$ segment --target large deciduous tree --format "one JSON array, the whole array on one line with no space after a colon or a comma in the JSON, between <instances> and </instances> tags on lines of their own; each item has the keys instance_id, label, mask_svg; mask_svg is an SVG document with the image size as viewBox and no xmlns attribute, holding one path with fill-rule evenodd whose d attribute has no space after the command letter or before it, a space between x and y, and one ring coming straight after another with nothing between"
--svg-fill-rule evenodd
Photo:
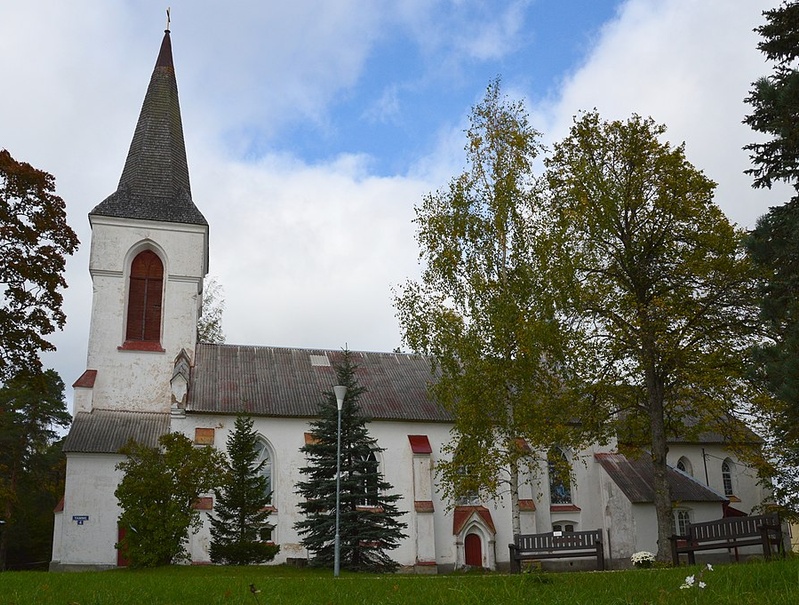
<instances>
[{"instance_id":1,"label":"large deciduous tree","mask_svg":"<svg viewBox=\"0 0 799 605\"><path fill-rule=\"evenodd\" d=\"M472 109L465 147L468 166L448 187L425 196L414 217L423 268L420 281L406 283L394 298L404 342L414 351L431 356L438 376L430 389L433 399L454 415L454 439L446 448L451 457L436 464L451 503L466 497L494 498L509 491L514 534L520 533L519 470L528 466L530 450L547 452L552 445L578 445L581 425L570 422L583 414L567 402L569 373L563 371L571 344L567 327L555 311L557 305L549 281L552 275L545 217L541 212L542 191L533 173L533 162L541 150L538 132L531 126L522 102L512 102L501 94L499 79L489 84L484 99Z\"/></svg>"},{"instance_id":2,"label":"large deciduous tree","mask_svg":"<svg viewBox=\"0 0 799 605\"><path fill-rule=\"evenodd\" d=\"M338 385L348 387L341 411L340 510L340 568L356 571L394 571L398 565L386 552L396 548L405 536L403 530L407 525L397 519L404 514L395 506L400 496L389 492L394 488L383 478L376 455L383 451L368 433L367 420L362 414L358 400L366 389L357 381L356 368L349 353L345 350L343 360L335 367ZM319 411L319 419L310 424L310 441L301 448L308 458L308 465L299 470L307 479L297 484L297 493L304 498L299 507L305 518L295 524L303 544L313 555L313 564L330 567L334 566L334 542L335 534L338 410L336 397L332 391L324 394Z\"/></svg>"},{"instance_id":3,"label":"large deciduous tree","mask_svg":"<svg viewBox=\"0 0 799 605\"><path fill-rule=\"evenodd\" d=\"M24 557L24 552L34 552L41 556L49 556L52 536L52 510L61 494L59 488L63 477L58 469L60 452L54 452L52 446L58 436L57 428L68 426L71 418L66 409L63 381L53 369L40 373L20 373L8 380L0 389L0 520L4 521L0 527L0 570L4 569L11 539L15 537L15 556ZM42 505L46 512L44 527L42 528Z\"/></svg>"},{"instance_id":4,"label":"large deciduous tree","mask_svg":"<svg viewBox=\"0 0 799 605\"><path fill-rule=\"evenodd\" d=\"M665 470L668 438L697 436L700 431L717 431L735 441L740 425L733 421L735 411L751 396L744 363L756 332L756 312L753 269L741 246L745 234L731 225L713 201L714 183L686 160L683 146L673 147L661 140L666 128L638 115L624 121L603 121L595 111L577 117L567 137L555 146L546 166L553 214L557 219L555 255L562 270L567 304L562 309L584 333L583 357L588 371L582 378L592 402L617 415L620 439L649 452L653 461L659 560L668 558L669 536L673 533L672 502Z\"/></svg>"},{"instance_id":5,"label":"large deciduous tree","mask_svg":"<svg viewBox=\"0 0 799 605\"><path fill-rule=\"evenodd\" d=\"M794 187L794 194L784 205L773 207L759 219L747 242L747 248L754 263L762 269L764 278L761 283L761 315L768 338L754 351L755 374L776 399L771 401L765 418L772 460L777 500L792 514L799 515L796 497L799 492L799 355L799 297L796 292L799 281L799 71L795 68L799 54L799 3L791 1L764 13L767 23L756 30L763 38L758 47L774 65L773 74L756 81L747 101L752 107L752 113L743 121L768 138L764 141L747 145L754 167L746 172L754 177L754 187L770 189L775 182L784 182Z\"/></svg>"},{"instance_id":6,"label":"large deciduous tree","mask_svg":"<svg viewBox=\"0 0 799 605\"><path fill-rule=\"evenodd\" d=\"M41 371L40 352L56 349L45 337L64 325L66 318L62 310L62 289L67 286L63 275L66 261L65 256L75 252L79 243L76 235L66 222L65 203L55 192L55 180L52 175L15 160L8 151L3 149L0 153L0 381L5 381L20 372L36 373Z\"/></svg>"},{"instance_id":7,"label":"large deciduous tree","mask_svg":"<svg viewBox=\"0 0 799 605\"><path fill-rule=\"evenodd\" d=\"M227 439L227 454L229 459L221 485L215 491L216 500L211 518L211 535L210 556L212 561L236 565L246 565L271 561L279 550L278 546L262 539L270 512L271 492L268 479L262 472L263 468L269 461L263 458L259 463L258 436L253 427L253 419L240 414L236 419L234 429Z\"/></svg>"},{"instance_id":8,"label":"large deciduous tree","mask_svg":"<svg viewBox=\"0 0 799 605\"><path fill-rule=\"evenodd\" d=\"M220 484L224 466L224 456L212 447L195 448L191 441L181 433L168 433L159 438L159 447L149 447L132 441L119 451L128 457L116 466L125 474L115 492L122 511L119 522L126 532L117 548L123 549L132 567L154 567L180 561L186 557L185 545L191 530L196 532L199 528L200 514L195 506L203 493L207 493Z\"/></svg>"}]
</instances>

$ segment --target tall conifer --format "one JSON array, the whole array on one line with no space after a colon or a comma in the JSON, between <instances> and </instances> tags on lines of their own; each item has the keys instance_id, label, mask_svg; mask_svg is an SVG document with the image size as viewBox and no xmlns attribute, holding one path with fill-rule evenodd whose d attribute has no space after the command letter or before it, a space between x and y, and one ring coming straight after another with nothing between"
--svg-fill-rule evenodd
<instances>
[{"instance_id":1,"label":"tall conifer","mask_svg":"<svg viewBox=\"0 0 799 605\"><path fill-rule=\"evenodd\" d=\"M761 317L767 337L753 353L755 375L774 398L757 412L767 431L768 457L774 464L764 472L774 478L776 500L783 506L783 512L798 518L799 469L799 298L796 294L799 280L799 70L796 65L799 55L799 2L791 0L763 13L767 22L754 30L763 37L757 47L773 65L772 73L756 81L747 100L753 111L743 121L761 135L758 142L747 145L753 167L746 172L754 177L753 187L771 189L774 183L784 182L794 188L792 195L784 204L770 208L758 221L747 242L749 255L762 272L761 289Z\"/></svg>"},{"instance_id":2,"label":"tall conifer","mask_svg":"<svg viewBox=\"0 0 799 605\"><path fill-rule=\"evenodd\" d=\"M266 526L271 496L267 479L261 472L266 460L258 462L258 436L253 427L253 419L240 415L236 418L234 430L228 437L227 450L229 461L224 483L221 488L215 490L216 500L211 521L211 536L210 555L213 562L242 565L271 561L279 550L278 546L262 540L261 533Z\"/></svg>"},{"instance_id":3,"label":"tall conifer","mask_svg":"<svg viewBox=\"0 0 799 605\"><path fill-rule=\"evenodd\" d=\"M398 565L385 552L397 547L406 524L397 520L402 514L395 504L400 496L388 493L394 487L383 479L376 456L382 450L368 432L358 401L366 389L359 385L350 353L345 351L342 363L336 366L337 384L348 387L341 414L340 565L342 569L374 571L394 571ZM305 518L295 525L304 545L313 555L313 565L333 567L336 507L336 466L338 414L336 398L332 391L325 393L320 405L319 419L311 423L311 440L302 449L310 464L299 471L308 478L297 484L297 492L306 499L299 506Z\"/></svg>"}]
</instances>

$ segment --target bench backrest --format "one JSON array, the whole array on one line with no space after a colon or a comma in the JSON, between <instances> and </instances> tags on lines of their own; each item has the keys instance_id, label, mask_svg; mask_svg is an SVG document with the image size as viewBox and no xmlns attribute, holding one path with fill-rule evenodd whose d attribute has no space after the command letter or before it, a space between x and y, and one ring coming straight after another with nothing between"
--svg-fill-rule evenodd
<instances>
[{"instance_id":1,"label":"bench backrest","mask_svg":"<svg viewBox=\"0 0 799 605\"><path fill-rule=\"evenodd\" d=\"M777 514L727 518L714 521L689 524L689 540L696 542L722 540L734 538L759 536L763 525L779 525L779 520Z\"/></svg>"},{"instance_id":2,"label":"bench backrest","mask_svg":"<svg viewBox=\"0 0 799 605\"><path fill-rule=\"evenodd\" d=\"M601 543L601 530L592 530L590 531L564 532L550 532L538 534L524 534L515 536L515 544L518 551L523 552L570 550L580 550L595 549L598 543Z\"/></svg>"}]
</instances>

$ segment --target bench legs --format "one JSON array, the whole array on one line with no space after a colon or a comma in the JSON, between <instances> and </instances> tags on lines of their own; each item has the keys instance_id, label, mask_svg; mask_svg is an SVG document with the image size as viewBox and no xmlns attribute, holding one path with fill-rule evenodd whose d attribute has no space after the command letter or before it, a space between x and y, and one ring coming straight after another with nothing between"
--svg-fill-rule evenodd
<instances>
[{"instance_id":1,"label":"bench legs","mask_svg":"<svg viewBox=\"0 0 799 605\"><path fill-rule=\"evenodd\" d=\"M513 574L517 574L521 572L521 568L520 561L517 556L517 550L514 544L509 544L510 556L510 572Z\"/></svg>"}]
</instances>

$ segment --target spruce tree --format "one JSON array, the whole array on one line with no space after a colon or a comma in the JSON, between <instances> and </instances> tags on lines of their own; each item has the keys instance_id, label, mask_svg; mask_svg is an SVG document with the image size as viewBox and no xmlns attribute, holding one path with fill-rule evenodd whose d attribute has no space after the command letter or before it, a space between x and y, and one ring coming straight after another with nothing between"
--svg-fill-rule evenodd
<instances>
[{"instance_id":1,"label":"spruce tree","mask_svg":"<svg viewBox=\"0 0 799 605\"><path fill-rule=\"evenodd\" d=\"M358 401L366 390L357 382L356 369L349 352L345 350L343 362L335 366L338 384L348 388L341 413L340 544L340 568L356 571L394 571L398 565L386 552L397 547L407 525L397 520L402 514L395 505L400 495L387 493L394 488L382 476L375 454L382 451L367 430L367 420L362 414ZM333 567L336 509L336 468L338 412L336 399L332 390L325 394L320 404L319 419L311 423L311 440L302 449L310 464L299 471L308 479L297 484L297 493L306 499L299 505L305 519L295 524L304 546L313 554L312 565Z\"/></svg>"},{"instance_id":2,"label":"spruce tree","mask_svg":"<svg viewBox=\"0 0 799 605\"><path fill-rule=\"evenodd\" d=\"M211 534L210 557L213 562L240 565L266 562L272 560L279 550L279 546L262 541L260 534L266 523L269 513L268 507L271 500L267 479L261 472L266 460L257 465L258 450L258 435L253 429L253 419L240 414L236 419L234 430L229 436L227 442L228 464L224 481L221 487L215 490L216 500L211 520Z\"/></svg>"},{"instance_id":3,"label":"spruce tree","mask_svg":"<svg viewBox=\"0 0 799 605\"><path fill-rule=\"evenodd\" d=\"M753 176L755 188L771 188L774 183L783 182L793 187L794 192L784 204L773 207L759 219L747 242L749 255L762 272L761 291L761 320L767 337L753 353L754 375L774 398L765 406L760 407L759 418L767 430L767 456L773 464L763 472L772 477L776 501L783 505L782 513L798 518L799 470L799 299L796 295L799 278L799 70L797 66L799 55L799 2L789 1L763 13L767 22L755 30L763 38L757 47L773 65L773 73L756 81L747 100L753 111L743 121L762 136L758 142L747 145L753 166L747 173Z\"/></svg>"}]
</instances>

